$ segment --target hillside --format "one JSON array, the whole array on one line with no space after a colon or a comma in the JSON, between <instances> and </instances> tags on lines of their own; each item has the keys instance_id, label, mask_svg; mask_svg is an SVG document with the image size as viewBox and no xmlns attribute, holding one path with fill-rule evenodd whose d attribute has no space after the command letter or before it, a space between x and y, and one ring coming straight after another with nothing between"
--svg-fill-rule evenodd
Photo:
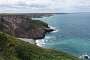
<instances>
[{"instance_id":1,"label":"hillside","mask_svg":"<svg viewBox=\"0 0 90 60\"><path fill-rule=\"evenodd\" d=\"M16 38L4 33L0 32L0 60L77 60L79 59L75 57L68 54L62 52L58 52L54 50L41 48L37 46L23 41L16 39Z\"/></svg>"}]
</instances>

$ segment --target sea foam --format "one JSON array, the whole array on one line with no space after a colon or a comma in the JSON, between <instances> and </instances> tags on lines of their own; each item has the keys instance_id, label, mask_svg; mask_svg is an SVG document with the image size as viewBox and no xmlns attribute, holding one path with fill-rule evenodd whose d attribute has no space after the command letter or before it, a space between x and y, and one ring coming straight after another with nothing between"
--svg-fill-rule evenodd
<instances>
[{"instance_id":1,"label":"sea foam","mask_svg":"<svg viewBox=\"0 0 90 60\"><path fill-rule=\"evenodd\" d=\"M59 29L58 31L57 27L52 26L48 26L52 29L53 29L55 30L51 32L54 33L59 32Z\"/></svg>"},{"instance_id":2,"label":"sea foam","mask_svg":"<svg viewBox=\"0 0 90 60\"><path fill-rule=\"evenodd\" d=\"M38 39L40 40L36 40L36 45L42 47L46 44L44 39Z\"/></svg>"}]
</instances>

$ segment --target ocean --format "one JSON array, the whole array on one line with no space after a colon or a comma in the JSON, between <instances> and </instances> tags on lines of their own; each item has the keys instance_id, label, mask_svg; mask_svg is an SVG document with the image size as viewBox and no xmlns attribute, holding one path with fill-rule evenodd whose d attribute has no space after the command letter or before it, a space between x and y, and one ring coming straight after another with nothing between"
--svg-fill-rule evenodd
<instances>
[{"instance_id":1,"label":"ocean","mask_svg":"<svg viewBox=\"0 0 90 60\"><path fill-rule=\"evenodd\" d=\"M59 51L63 51L76 56L79 56L86 53L89 55L90 55L90 13L73 13L71 14L55 14L51 16L47 17L43 17L42 20L49 24L51 27L52 29L53 27L56 31L50 33L46 35L47 36L43 39L38 41L37 42L41 43L37 45L39 45L46 48L51 48Z\"/></svg>"}]
</instances>

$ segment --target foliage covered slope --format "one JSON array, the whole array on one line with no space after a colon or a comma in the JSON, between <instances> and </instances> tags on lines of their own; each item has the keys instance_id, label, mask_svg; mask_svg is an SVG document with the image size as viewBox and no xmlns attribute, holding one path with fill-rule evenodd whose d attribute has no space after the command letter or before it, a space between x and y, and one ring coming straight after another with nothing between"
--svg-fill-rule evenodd
<instances>
[{"instance_id":1,"label":"foliage covered slope","mask_svg":"<svg viewBox=\"0 0 90 60\"><path fill-rule=\"evenodd\" d=\"M0 32L0 60L78 60L78 58L62 52L53 51L55 50L41 48L37 46L23 41L16 39L16 38L4 33Z\"/></svg>"}]
</instances>

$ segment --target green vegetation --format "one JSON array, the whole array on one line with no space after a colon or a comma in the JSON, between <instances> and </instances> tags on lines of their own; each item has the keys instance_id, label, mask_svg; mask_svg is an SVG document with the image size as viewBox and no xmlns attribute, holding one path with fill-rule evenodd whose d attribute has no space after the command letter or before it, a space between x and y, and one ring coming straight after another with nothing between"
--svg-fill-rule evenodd
<instances>
[{"instance_id":1,"label":"green vegetation","mask_svg":"<svg viewBox=\"0 0 90 60\"><path fill-rule=\"evenodd\" d=\"M54 50L50 49L45 49L37 46L29 43L27 42L22 41L18 39L16 39L16 38L4 33L1 33L0 31L0 60L80 60L78 58L70 55L62 52L58 52Z\"/></svg>"},{"instance_id":2,"label":"green vegetation","mask_svg":"<svg viewBox=\"0 0 90 60\"><path fill-rule=\"evenodd\" d=\"M48 27L48 24L42 21L38 20L32 20L32 24L31 22L32 28L38 28L36 27L41 28Z\"/></svg>"}]
</instances>

